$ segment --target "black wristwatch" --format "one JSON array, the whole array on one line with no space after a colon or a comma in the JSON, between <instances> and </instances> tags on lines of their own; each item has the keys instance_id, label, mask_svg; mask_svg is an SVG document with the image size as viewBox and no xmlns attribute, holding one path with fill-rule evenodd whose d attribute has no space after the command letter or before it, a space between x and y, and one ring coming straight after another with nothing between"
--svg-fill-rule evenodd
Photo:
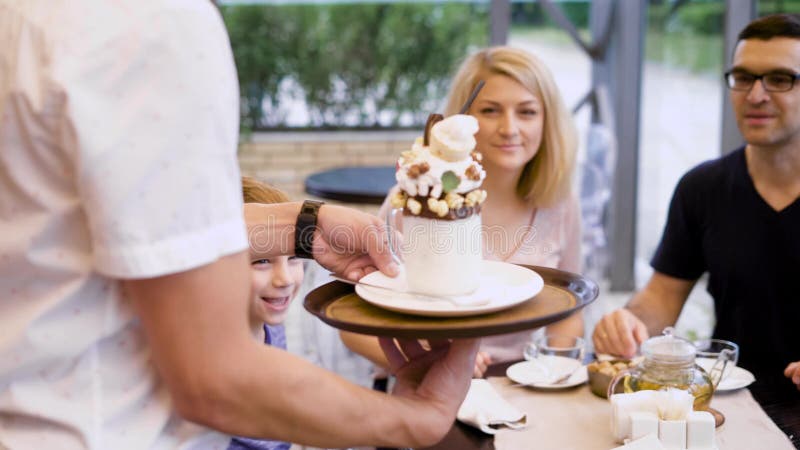
<instances>
[{"instance_id":1,"label":"black wristwatch","mask_svg":"<svg viewBox=\"0 0 800 450\"><path fill-rule=\"evenodd\" d=\"M296 219L295 230L295 256L300 258L313 259L313 254L312 246L316 227L318 214L320 208L324 203L319 201L305 200Z\"/></svg>"}]
</instances>

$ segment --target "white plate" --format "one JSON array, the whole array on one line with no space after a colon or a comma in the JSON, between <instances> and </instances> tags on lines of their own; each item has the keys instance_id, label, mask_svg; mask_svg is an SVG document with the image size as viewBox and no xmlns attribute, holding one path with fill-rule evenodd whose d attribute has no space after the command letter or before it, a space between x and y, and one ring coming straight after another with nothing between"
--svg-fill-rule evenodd
<instances>
[{"instance_id":1,"label":"white plate","mask_svg":"<svg viewBox=\"0 0 800 450\"><path fill-rule=\"evenodd\" d=\"M506 374L508 378L517 383L542 389L562 389L576 386L585 383L588 379L588 373L585 366L575 359L558 356L542 355L535 359L514 364L507 369ZM552 381L557 379L574 370L570 377L564 382L553 385Z\"/></svg>"},{"instance_id":2,"label":"white plate","mask_svg":"<svg viewBox=\"0 0 800 450\"><path fill-rule=\"evenodd\" d=\"M718 392L730 391L743 388L749 385L755 381L755 376L747 370L737 366L730 368L726 368L725 375L715 390ZM696 363L709 373L716 360L708 358L697 358Z\"/></svg>"},{"instance_id":3,"label":"white plate","mask_svg":"<svg viewBox=\"0 0 800 450\"><path fill-rule=\"evenodd\" d=\"M390 290L361 285L355 287L356 293L367 302L379 307L398 312L418 315L440 317L453 317L483 314L510 308L537 295L544 288L544 281L539 274L529 269L509 263L483 260L479 289L469 295L454 297L462 305L457 305L445 300L404 292L407 288L403 273L395 278L390 278L377 271L362 277L362 282L385 287Z\"/></svg>"}]
</instances>

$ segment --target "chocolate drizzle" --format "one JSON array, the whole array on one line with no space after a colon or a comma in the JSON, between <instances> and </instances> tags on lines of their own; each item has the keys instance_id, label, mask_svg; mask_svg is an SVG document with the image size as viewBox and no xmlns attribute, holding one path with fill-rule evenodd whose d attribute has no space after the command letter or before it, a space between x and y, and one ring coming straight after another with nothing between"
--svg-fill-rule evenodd
<instances>
[{"instance_id":1,"label":"chocolate drizzle","mask_svg":"<svg viewBox=\"0 0 800 450\"><path fill-rule=\"evenodd\" d=\"M430 146L430 135L432 126L436 123L444 119L443 115L436 113L431 113L428 117L425 127L423 138L423 146Z\"/></svg>"}]
</instances>

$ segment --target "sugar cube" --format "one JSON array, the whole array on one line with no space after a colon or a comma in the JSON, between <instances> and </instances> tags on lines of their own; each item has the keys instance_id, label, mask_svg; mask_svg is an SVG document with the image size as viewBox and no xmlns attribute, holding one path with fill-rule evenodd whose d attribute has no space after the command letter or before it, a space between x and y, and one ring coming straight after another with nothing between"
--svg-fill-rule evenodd
<instances>
[{"instance_id":1,"label":"sugar cube","mask_svg":"<svg viewBox=\"0 0 800 450\"><path fill-rule=\"evenodd\" d=\"M659 419L657 415L651 412L633 412L630 414L631 424L631 439L635 440L648 434L658 435L659 427Z\"/></svg>"},{"instance_id":2,"label":"sugar cube","mask_svg":"<svg viewBox=\"0 0 800 450\"><path fill-rule=\"evenodd\" d=\"M711 413L704 411L692 411L687 416L687 450L712 450L715 446L715 420Z\"/></svg>"},{"instance_id":3,"label":"sugar cube","mask_svg":"<svg viewBox=\"0 0 800 450\"><path fill-rule=\"evenodd\" d=\"M684 420L659 420L659 439L666 450L685 450L686 446L687 422Z\"/></svg>"}]
</instances>

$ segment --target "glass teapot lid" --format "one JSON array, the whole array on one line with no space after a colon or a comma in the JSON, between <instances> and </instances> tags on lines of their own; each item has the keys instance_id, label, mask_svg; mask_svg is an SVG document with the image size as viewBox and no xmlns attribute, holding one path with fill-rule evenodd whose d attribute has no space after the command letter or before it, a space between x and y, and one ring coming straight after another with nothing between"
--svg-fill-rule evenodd
<instances>
[{"instance_id":1,"label":"glass teapot lid","mask_svg":"<svg viewBox=\"0 0 800 450\"><path fill-rule=\"evenodd\" d=\"M663 330L663 335L654 337L647 340L641 345L641 350L646 359L652 359L665 362L685 363L694 361L696 353L696 347L688 340L675 336L673 327L668 327Z\"/></svg>"}]
</instances>

